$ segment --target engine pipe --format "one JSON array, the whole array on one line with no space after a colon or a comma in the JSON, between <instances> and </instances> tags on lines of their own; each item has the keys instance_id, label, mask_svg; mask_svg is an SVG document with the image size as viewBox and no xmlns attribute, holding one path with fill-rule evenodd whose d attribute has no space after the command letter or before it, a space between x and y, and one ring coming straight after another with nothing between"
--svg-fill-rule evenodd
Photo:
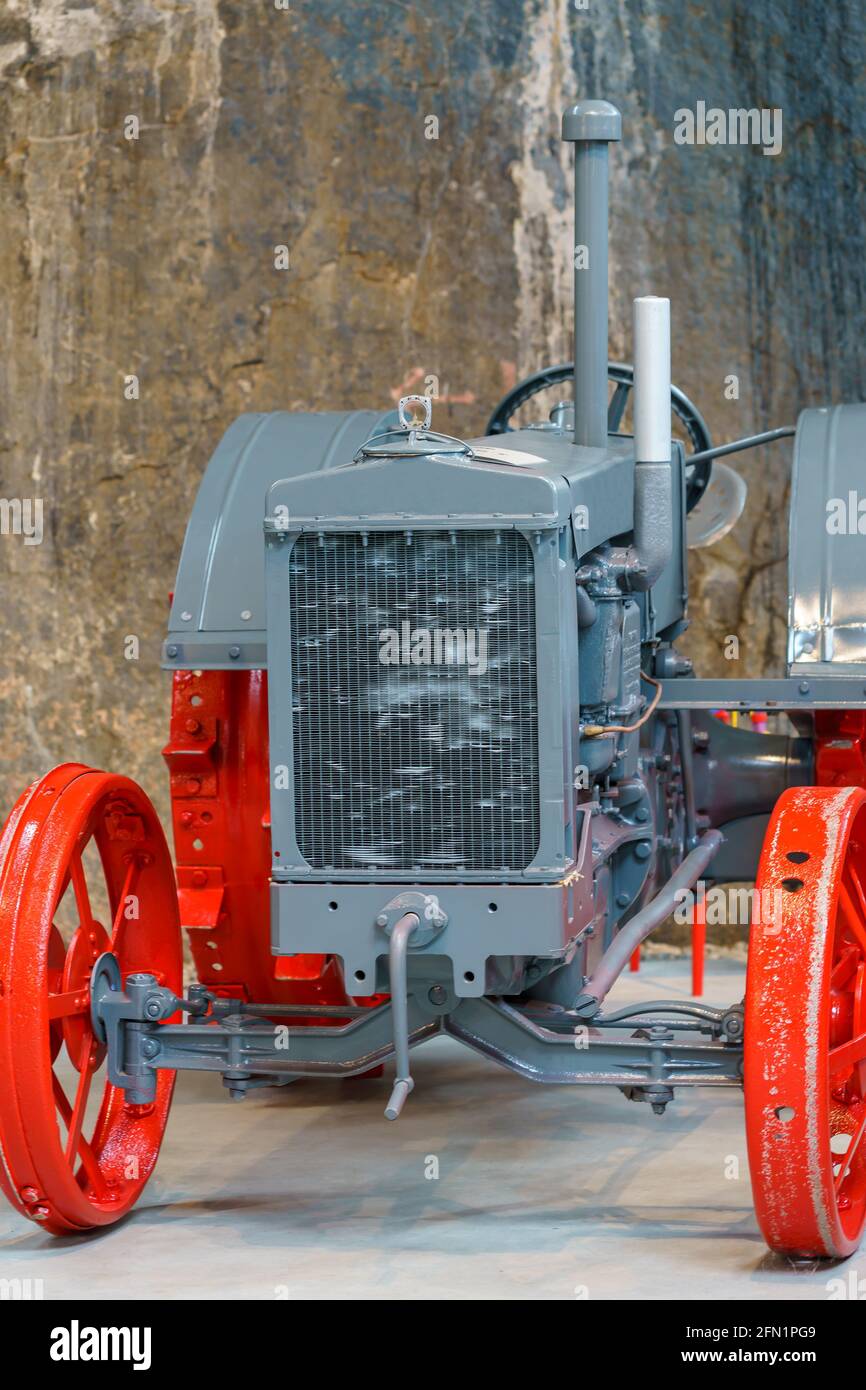
<instances>
[{"instance_id":1,"label":"engine pipe","mask_svg":"<svg viewBox=\"0 0 866 1390\"><path fill-rule=\"evenodd\" d=\"M608 436L608 143L621 140L621 114L614 105L600 100L583 100L565 111L562 121L562 141L575 143L574 286L574 444L606 448Z\"/></svg>"},{"instance_id":2,"label":"engine pipe","mask_svg":"<svg viewBox=\"0 0 866 1390\"><path fill-rule=\"evenodd\" d=\"M390 1098L384 1114L388 1120L397 1120L414 1085L410 1070L407 980L407 956L409 940L421 920L415 912L407 912L396 923L391 934L389 953L389 967L392 1004L395 1061L395 1077Z\"/></svg>"},{"instance_id":3,"label":"engine pipe","mask_svg":"<svg viewBox=\"0 0 866 1390\"><path fill-rule=\"evenodd\" d=\"M706 832L657 895L637 913L618 933L599 961L591 976L586 981L582 993L573 1006L573 1011L588 1020L595 1016L608 993L626 966L634 950L659 926L669 917L678 905L678 894L692 889L704 873L723 841L722 833L714 829Z\"/></svg>"}]
</instances>

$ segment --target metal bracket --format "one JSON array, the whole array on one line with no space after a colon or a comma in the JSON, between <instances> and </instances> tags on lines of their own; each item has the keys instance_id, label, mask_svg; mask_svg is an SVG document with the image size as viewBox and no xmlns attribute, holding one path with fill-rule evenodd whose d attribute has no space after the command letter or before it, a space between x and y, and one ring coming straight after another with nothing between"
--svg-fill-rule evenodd
<instances>
[{"instance_id":1,"label":"metal bracket","mask_svg":"<svg viewBox=\"0 0 866 1390\"><path fill-rule=\"evenodd\" d=\"M418 949L425 947L447 926L449 919L447 914L441 907L437 896L412 890L397 894L376 917L375 925L391 936L397 924L406 913L414 913L418 919L410 944L411 948Z\"/></svg>"},{"instance_id":2,"label":"metal bracket","mask_svg":"<svg viewBox=\"0 0 866 1390\"><path fill-rule=\"evenodd\" d=\"M107 1066L110 1083L126 1091L128 1104L152 1105L156 1092L156 1072L149 1064L159 1051L159 1045L148 1034L148 1025L168 1018L186 1005L172 991L160 986L153 975L139 973L128 976L124 991L118 961L111 952L105 952L95 961L91 975L91 1018L95 1036L107 1045Z\"/></svg>"}]
</instances>

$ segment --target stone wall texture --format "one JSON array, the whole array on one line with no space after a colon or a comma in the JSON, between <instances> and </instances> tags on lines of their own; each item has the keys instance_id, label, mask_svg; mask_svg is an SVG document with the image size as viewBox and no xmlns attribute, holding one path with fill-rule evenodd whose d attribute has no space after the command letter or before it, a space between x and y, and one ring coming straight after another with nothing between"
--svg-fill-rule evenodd
<instances>
[{"instance_id":1,"label":"stone wall texture","mask_svg":"<svg viewBox=\"0 0 866 1390\"><path fill-rule=\"evenodd\" d=\"M700 404L718 440L793 420L801 405L864 398L866 9L854 0L587 0L346 0L88 0L0 0L0 497L44 499L44 543L1 536L2 598L0 803L5 811L20 787L55 761L76 758L137 776L165 809L165 777L158 753L167 733L168 679L158 669L158 648L187 515L208 454L238 411L385 406L432 374L440 380L437 426L462 435L479 432L492 405L521 374L570 355L570 155L559 143L560 109L578 95L604 95L623 109L625 141L612 160L612 355L630 359L630 300L636 292L670 295L674 318L674 379ZM751 491L739 528L715 549L693 554L690 650L704 673L733 673L721 653L726 634L740 637L739 674L780 673L784 656L788 447L775 445L738 463ZM785 145L776 159L747 146L676 146L674 111L702 100L713 106L782 108ZM290 270L274 269L276 244L290 247ZM725 399L724 379L739 375L740 400ZM139 399L125 399L124 379L139 377ZM130 635L140 642L139 660L127 660ZM131 115L139 121L139 139L126 139Z\"/></svg>"}]
</instances>

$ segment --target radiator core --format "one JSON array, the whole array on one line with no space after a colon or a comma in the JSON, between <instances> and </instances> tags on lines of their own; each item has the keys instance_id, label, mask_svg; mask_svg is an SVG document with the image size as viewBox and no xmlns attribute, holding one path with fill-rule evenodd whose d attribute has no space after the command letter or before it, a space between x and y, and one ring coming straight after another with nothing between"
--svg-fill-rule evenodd
<instances>
[{"instance_id":1,"label":"radiator core","mask_svg":"<svg viewBox=\"0 0 866 1390\"><path fill-rule=\"evenodd\" d=\"M295 818L300 853L314 870L453 872L522 870L532 861L538 849L539 821L535 596L532 550L521 533L480 531L302 535L295 544L289 565Z\"/></svg>"}]
</instances>

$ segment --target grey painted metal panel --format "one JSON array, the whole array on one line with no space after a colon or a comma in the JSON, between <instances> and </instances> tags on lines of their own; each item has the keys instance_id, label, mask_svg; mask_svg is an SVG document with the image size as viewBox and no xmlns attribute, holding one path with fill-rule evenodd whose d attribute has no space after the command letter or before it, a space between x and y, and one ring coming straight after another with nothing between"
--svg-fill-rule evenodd
<instances>
[{"instance_id":1,"label":"grey painted metal panel","mask_svg":"<svg viewBox=\"0 0 866 1390\"><path fill-rule=\"evenodd\" d=\"M242 415L227 429L207 466L193 506L180 558L163 663L167 668L263 667L266 663L264 577L262 526L267 491L275 480L329 468L350 461L355 451L391 417L383 411L294 414L282 412Z\"/></svg>"},{"instance_id":2,"label":"grey painted metal panel","mask_svg":"<svg viewBox=\"0 0 866 1390\"><path fill-rule=\"evenodd\" d=\"M703 679L679 678L664 681L659 707L663 709L706 709L781 710L785 711L845 708L866 708L866 675L856 678L843 675L811 675L807 678Z\"/></svg>"},{"instance_id":3,"label":"grey painted metal panel","mask_svg":"<svg viewBox=\"0 0 866 1390\"><path fill-rule=\"evenodd\" d=\"M866 515L860 518L859 501L863 498L866 513L866 403L802 411L795 438L790 516L788 661L790 675L866 675Z\"/></svg>"},{"instance_id":4,"label":"grey painted metal panel","mask_svg":"<svg viewBox=\"0 0 866 1390\"><path fill-rule=\"evenodd\" d=\"M528 430L469 442L479 456L437 455L365 459L352 467L275 482L268 496L268 514L276 528L276 509L284 508L282 529L301 530L317 527L358 529L359 520L372 524L415 521L426 526L510 524L552 526L565 524L577 506L587 509L575 529L579 554L631 528L633 519L633 462L631 441L612 439L608 450L574 446L564 435ZM482 456L489 447L534 461L522 466Z\"/></svg>"},{"instance_id":5,"label":"grey painted metal panel","mask_svg":"<svg viewBox=\"0 0 866 1390\"><path fill-rule=\"evenodd\" d=\"M511 955L560 959L570 942L586 924L586 902L580 902L581 920L576 920L577 897L572 884L535 885L454 883L419 889L435 895L448 918L447 925L420 949L410 943L410 959L418 956L447 957L453 962L454 992L462 998L484 995L487 960ZM374 993L384 983L376 964L388 955L389 937L375 921L404 884L390 883L271 883L271 948L275 956L323 952L341 957L351 993L360 997Z\"/></svg>"}]
</instances>

